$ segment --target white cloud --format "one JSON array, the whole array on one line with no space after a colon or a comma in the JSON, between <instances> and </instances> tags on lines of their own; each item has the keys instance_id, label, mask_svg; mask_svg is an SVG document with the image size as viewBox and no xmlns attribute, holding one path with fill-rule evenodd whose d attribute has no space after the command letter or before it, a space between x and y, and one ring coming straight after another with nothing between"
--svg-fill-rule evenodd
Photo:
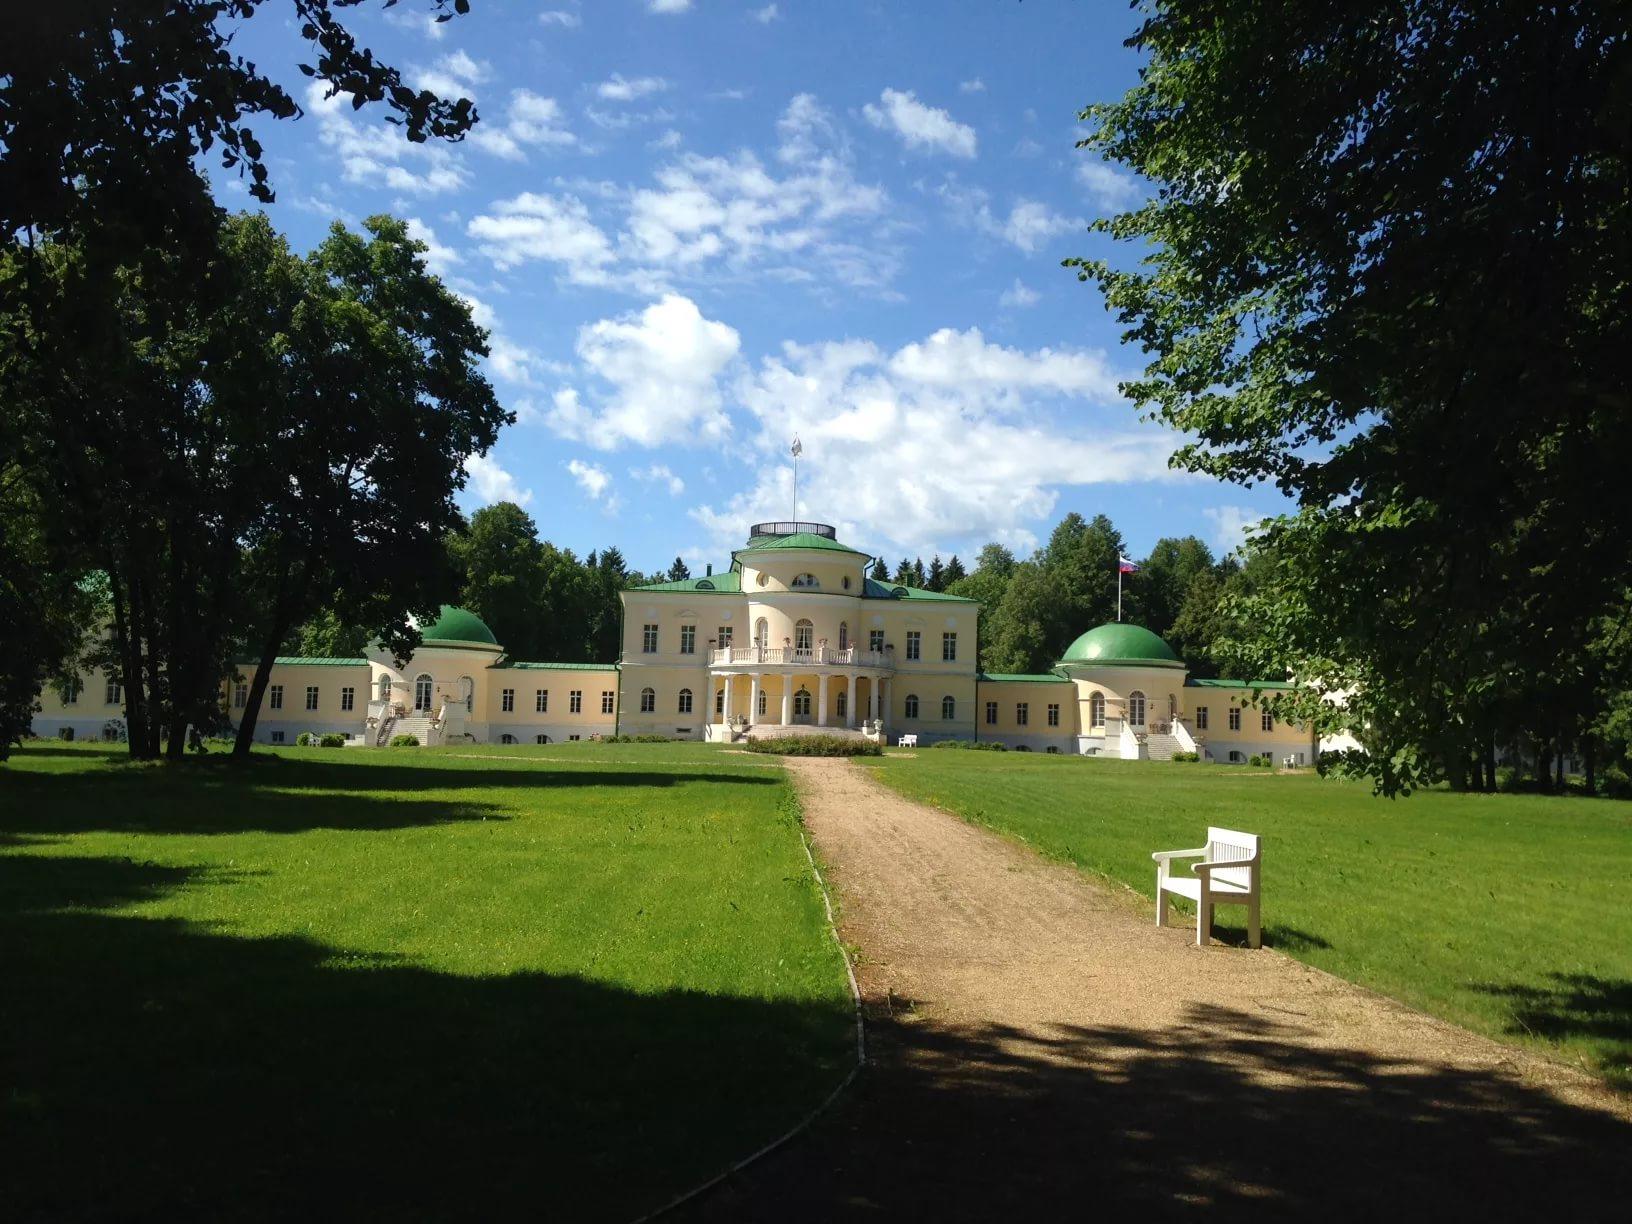
<instances>
[{"instance_id":1,"label":"white cloud","mask_svg":"<svg viewBox=\"0 0 1632 1224\"><path fill-rule=\"evenodd\" d=\"M632 79L625 79L621 74L616 73L596 87L596 95L604 100L624 102L633 101L670 88L668 81L660 77L643 77Z\"/></svg>"},{"instance_id":2,"label":"white cloud","mask_svg":"<svg viewBox=\"0 0 1632 1224\"><path fill-rule=\"evenodd\" d=\"M531 489L522 489L513 475L489 456L471 455L464 461L464 469L482 505L489 505L501 501L508 501L524 506L530 502L533 495Z\"/></svg>"},{"instance_id":3,"label":"white cloud","mask_svg":"<svg viewBox=\"0 0 1632 1224\"><path fill-rule=\"evenodd\" d=\"M938 193L951 204L957 220L1010 243L1028 254L1034 253L1056 235L1086 228L1087 222L1080 218L1071 218L1055 212L1044 203L1022 198L1015 201L1005 218L994 213L988 193L979 188L965 188L949 180L938 189Z\"/></svg>"},{"instance_id":4,"label":"white cloud","mask_svg":"<svg viewBox=\"0 0 1632 1224\"><path fill-rule=\"evenodd\" d=\"M961 158L974 158L977 150L977 136L972 128L954 120L946 110L924 105L917 100L914 92L887 88L882 91L879 106L869 103L863 107L863 116L877 129L894 132L911 149L938 150Z\"/></svg>"},{"instance_id":5,"label":"white cloud","mask_svg":"<svg viewBox=\"0 0 1632 1224\"><path fill-rule=\"evenodd\" d=\"M1241 546L1253 532L1258 523L1266 517L1263 513L1246 507L1230 505L1206 508L1201 512L1213 525L1211 541L1221 554L1232 552Z\"/></svg>"},{"instance_id":6,"label":"white cloud","mask_svg":"<svg viewBox=\"0 0 1632 1224\"><path fill-rule=\"evenodd\" d=\"M424 243L428 249L424 255L426 266L432 273L445 276L462 258L459 252L441 242L431 226L415 216L408 216L405 221L410 237Z\"/></svg>"},{"instance_id":7,"label":"white cloud","mask_svg":"<svg viewBox=\"0 0 1632 1224\"><path fill-rule=\"evenodd\" d=\"M550 423L557 433L602 449L614 449L627 443L643 446L720 440L730 431L718 380L737 356L741 338L729 325L704 318L694 301L671 293L641 311L587 325L578 334L577 352L585 367L607 386L588 403L573 386L557 391Z\"/></svg>"},{"instance_id":8,"label":"white cloud","mask_svg":"<svg viewBox=\"0 0 1632 1224\"><path fill-rule=\"evenodd\" d=\"M1121 211L1138 200L1142 193L1138 180L1102 161L1085 161L1078 164L1076 173L1079 181L1087 190L1092 201L1098 208L1107 211Z\"/></svg>"},{"instance_id":9,"label":"white cloud","mask_svg":"<svg viewBox=\"0 0 1632 1224\"><path fill-rule=\"evenodd\" d=\"M649 13L672 15L686 12L691 9L693 0L648 0L647 8Z\"/></svg>"},{"instance_id":10,"label":"white cloud","mask_svg":"<svg viewBox=\"0 0 1632 1224\"><path fill-rule=\"evenodd\" d=\"M999 299L1000 306L1007 308L1025 308L1036 304L1040 299L1040 294L1028 287L1020 280L1016 278L1011 288L1003 292Z\"/></svg>"},{"instance_id":11,"label":"white cloud","mask_svg":"<svg viewBox=\"0 0 1632 1224\"><path fill-rule=\"evenodd\" d=\"M449 55L441 57L432 67L416 69L413 76L414 83L421 89L427 89L448 100L464 97L475 99L475 86L485 81L490 75L489 65L473 60L464 50L457 50Z\"/></svg>"},{"instance_id":12,"label":"white cloud","mask_svg":"<svg viewBox=\"0 0 1632 1224\"><path fill-rule=\"evenodd\" d=\"M505 121L501 124L485 119L476 125L469 138L474 147L508 160L526 160L525 147L564 147L574 145L578 139L565 125L565 115L555 99L541 96L525 89L512 91Z\"/></svg>"},{"instance_id":13,"label":"white cloud","mask_svg":"<svg viewBox=\"0 0 1632 1224\"><path fill-rule=\"evenodd\" d=\"M778 19L780 15L777 4L771 3L759 9L750 10L749 17L760 24L768 24Z\"/></svg>"},{"instance_id":14,"label":"white cloud","mask_svg":"<svg viewBox=\"0 0 1632 1224\"><path fill-rule=\"evenodd\" d=\"M678 149L684 142L680 132L674 129L668 129L661 135L648 143L648 147L659 150L670 151Z\"/></svg>"},{"instance_id":15,"label":"white cloud","mask_svg":"<svg viewBox=\"0 0 1632 1224\"><path fill-rule=\"evenodd\" d=\"M960 82L959 89L961 93L970 94L986 92L987 87L982 79L978 77Z\"/></svg>"},{"instance_id":16,"label":"white cloud","mask_svg":"<svg viewBox=\"0 0 1632 1224\"><path fill-rule=\"evenodd\" d=\"M320 82L311 82L307 87L305 107L317 120L320 141L340 160L343 178L351 182L412 195L434 194L461 189L468 177L445 143L431 139L417 144L406 139L399 127L354 117L350 94L340 93L325 98L328 87Z\"/></svg>"},{"instance_id":17,"label":"white cloud","mask_svg":"<svg viewBox=\"0 0 1632 1224\"><path fill-rule=\"evenodd\" d=\"M683 479L675 474L667 465L655 464L645 468L630 468L630 476L644 483L660 484L666 487L671 496L678 496L684 492L685 486Z\"/></svg>"},{"instance_id":18,"label":"white cloud","mask_svg":"<svg viewBox=\"0 0 1632 1224\"><path fill-rule=\"evenodd\" d=\"M610 476L603 468L574 458L565 465L581 489L593 500L599 500L609 491L612 481Z\"/></svg>"},{"instance_id":19,"label":"white cloud","mask_svg":"<svg viewBox=\"0 0 1632 1224\"><path fill-rule=\"evenodd\" d=\"M574 196L525 193L494 205L494 213L476 216L467 224L467 233L480 242L480 250L502 271L534 259L559 265L569 282L602 286L612 282L610 268L615 256L609 239L593 222L585 205Z\"/></svg>"},{"instance_id":20,"label":"white cloud","mask_svg":"<svg viewBox=\"0 0 1632 1224\"><path fill-rule=\"evenodd\" d=\"M547 26L555 26L567 29L575 29L580 27L582 23L581 16L573 12L562 10L547 10L539 14L538 19L539 24Z\"/></svg>"}]
</instances>

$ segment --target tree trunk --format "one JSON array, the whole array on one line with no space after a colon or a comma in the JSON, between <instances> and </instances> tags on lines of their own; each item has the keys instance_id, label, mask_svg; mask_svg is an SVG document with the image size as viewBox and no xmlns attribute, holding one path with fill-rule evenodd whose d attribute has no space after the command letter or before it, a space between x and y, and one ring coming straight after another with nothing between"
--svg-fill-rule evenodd
<instances>
[{"instance_id":1,"label":"tree trunk","mask_svg":"<svg viewBox=\"0 0 1632 1224\"><path fill-rule=\"evenodd\" d=\"M1484 750L1484 767L1487 791L1494 793L1497 789L1497 776L1496 751L1494 739L1487 741Z\"/></svg>"},{"instance_id":2,"label":"tree trunk","mask_svg":"<svg viewBox=\"0 0 1632 1224\"><path fill-rule=\"evenodd\" d=\"M1590 734L1585 739L1583 745L1583 752L1586 790L1589 795L1597 795L1596 772L1596 761L1595 742Z\"/></svg>"},{"instance_id":3,"label":"tree trunk","mask_svg":"<svg viewBox=\"0 0 1632 1224\"><path fill-rule=\"evenodd\" d=\"M146 720L147 712L138 652L135 648L123 588L124 576L110 563L108 569L113 606L114 631L120 657L127 739L127 753L134 758L140 759L142 746L146 741Z\"/></svg>"}]
</instances>

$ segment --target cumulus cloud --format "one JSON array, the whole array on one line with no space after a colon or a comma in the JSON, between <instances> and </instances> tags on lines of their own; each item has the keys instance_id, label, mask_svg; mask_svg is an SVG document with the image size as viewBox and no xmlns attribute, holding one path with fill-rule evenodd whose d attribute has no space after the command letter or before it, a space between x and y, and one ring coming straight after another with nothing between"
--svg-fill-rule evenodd
<instances>
[{"instance_id":1,"label":"cumulus cloud","mask_svg":"<svg viewBox=\"0 0 1632 1224\"><path fill-rule=\"evenodd\" d=\"M1046 205L1038 201L1020 200L1014 204L1007 218L1002 221L998 231L1004 239L1026 253L1034 253L1055 236L1085 227L1083 220L1070 218L1055 212Z\"/></svg>"},{"instance_id":2,"label":"cumulus cloud","mask_svg":"<svg viewBox=\"0 0 1632 1224\"><path fill-rule=\"evenodd\" d=\"M490 456L472 455L464 461L464 469L469 479L468 487L473 489L481 505L489 505L501 501L508 501L524 506L532 500L532 490L520 487L515 477Z\"/></svg>"},{"instance_id":3,"label":"cumulus cloud","mask_svg":"<svg viewBox=\"0 0 1632 1224\"><path fill-rule=\"evenodd\" d=\"M959 89L961 93L970 94L986 92L987 87L981 78L977 77L960 82Z\"/></svg>"},{"instance_id":4,"label":"cumulus cloud","mask_svg":"<svg viewBox=\"0 0 1632 1224\"><path fill-rule=\"evenodd\" d=\"M1142 194L1138 179L1102 161L1085 161L1078 164L1076 174L1095 206L1107 212L1121 211L1136 202Z\"/></svg>"},{"instance_id":5,"label":"cumulus cloud","mask_svg":"<svg viewBox=\"0 0 1632 1224\"><path fill-rule=\"evenodd\" d=\"M538 17L539 24L547 26L554 26L566 29L575 29L581 27L582 21L580 14L564 10L547 10L540 13Z\"/></svg>"},{"instance_id":6,"label":"cumulus cloud","mask_svg":"<svg viewBox=\"0 0 1632 1224\"><path fill-rule=\"evenodd\" d=\"M600 500L609 493L612 483L610 475L601 467L574 458L565 465L583 492L593 500Z\"/></svg>"},{"instance_id":7,"label":"cumulus cloud","mask_svg":"<svg viewBox=\"0 0 1632 1224\"><path fill-rule=\"evenodd\" d=\"M862 114L873 127L896 134L909 149L944 152L962 158L973 158L977 151L977 136L972 128L954 120L946 110L928 106L918 101L914 92L885 88L877 105L870 103L863 107Z\"/></svg>"},{"instance_id":8,"label":"cumulus cloud","mask_svg":"<svg viewBox=\"0 0 1632 1224\"><path fill-rule=\"evenodd\" d=\"M768 24L778 19L780 15L777 4L772 3L758 9L750 10L749 16L752 20L761 24Z\"/></svg>"},{"instance_id":9,"label":"cumulus cloud","mask_svg":"<svg viewBox=\"0 0 1632 1224\"><path fill-rule=\"evenodd\" d=\"M472 130L469 139L474 147L508 160L525 161L527 147L559 148L575 145L578 138L567 128L564 113L554 98L541 96L523 88L512 91L504 120L501 124L486 118Z\"/></svg>"},{"instance_id":10,"label":"cumulus cloud","mask_svg":"<svg viewBox=\"0 0 1632 1224\"><path fill-rule=\"evenodd\" d=\"M461 262L462 258L458 251L442 243L431 226L416 216L409 216L404 220L410 236L426 245L427 249L423 257L428 269L437 275L446 276L454 266Z\"/></svg>"},{"instance_id":11,"label":"cumulus cloud","mask_svg":"<svg viewBox=\"0 0 1632 1224\"><path fill-rule=\"evenodd\" d=\"M1243 506L1226 505L1204 509L1203 514L1212 524L1211 542L1221 554L1227 554L1241 547L1253 533L1258 523L1267 517L1262 513Z\"/></svg>"},{"instance_id":12,"label":"cumulus cloud","mask_svg":"<svg viewBox=\"0 0 1632 1224\"><path fill-rule=\"evenodd\" d=\"M475 86L487 80L491 73L488 64L477 62L462 49L442 57L431 66L414 69L413 81L420 89L427 89L446 99L476 98Z\"/></svg>"},{"instance_id":13,"label":"cumulus cloud","mask_svg":"<svg viewBox=\"0 0 1632 1224\"><path fill-rule=\"evenodd\" d=\"M609 269L614 260L613 245L592 220L584 202L571 195L554 196L544 193L525 193L497 203L493 212L472 218L466 232L478 241L480 250L502 271L534 259L558 265L570 282L589 285L606 285L612 280Z\"/></svg>"},{"instance_id":14,"label":"cumulus cloud","mask_svg":"<svg viewBox=\"0 0 1632 1224\"><path fill-rule=\"evenodd\" d=\"M632 79L627 79L615 72L610 78L597 86L596 95L604 100L623 102L633 101L670 88L668 82L665 78L648 76Z\"/></svg>"},{"instance_id":15,"label":"cumulus cloud","mask_svg":"<svg viewBox=\"0 0 1632 1224\"><path fill-rule=\"evenodd\" d=\"M680 14L689 11L692 7L693 0L648 0L647 8L649 13L664 15Z\"/></svg>"},{"instance_id":16,"label":"cumulus cloud","mask_svg":"<svg viewBox=\"0 0 1632 1224\"><path fill-rule=\"evenodd\" d=\"M427 195L457 190L464 185L468 177L444 143L435 141L409 142L397 126L360 119L352 107L350 94L338 93L327 97L328 87L320 82L309 83L304 106L317 119L319 139L340 161L343 177L349 182L385 188L409 195Z\"/></svg>"},{"instance_id":17,"label":"cumulus cloud","mask_svg":"<svg viewBox=\"0 0 1632 1224\"><path fill-rule=\"evenodd\" d=\"M576 348L584 368L600 381L586 399L575 386L557 391L548 424L561 435L607 451L628 444L650 447L664 444L718 441L731 430L719 383L720 376L735 359L740 348L740 335L727 324L706 319L693 301L681 295L668 294L641 311L599 321L579 329Z\"/></svg>"},{"instance_id":18,"label":"cumulus cloud","mask_svg":"<svg viewBox=\"0 0 1632 1224\"><path fill-rule=\"evenodd\" d=\"M1036 304L1040 299L1040 294L1025 285L1022 281L1016 278L1012 286L1000 295L999 304L1006 308L1026 308Z\"/></svg>"},{"instance_id":19,"label":"cumulus cloud","mask_svg":"<svg viewBox=\"0 0 1632 1224\"><path fill-rule=\"evenodd\" d=\"M653 464L645 468L630 468L630 475L640 482L664 486L672 497L684 493L685 485L683 479L674 473L667 465Z\"/></svg>"}]
</instances>

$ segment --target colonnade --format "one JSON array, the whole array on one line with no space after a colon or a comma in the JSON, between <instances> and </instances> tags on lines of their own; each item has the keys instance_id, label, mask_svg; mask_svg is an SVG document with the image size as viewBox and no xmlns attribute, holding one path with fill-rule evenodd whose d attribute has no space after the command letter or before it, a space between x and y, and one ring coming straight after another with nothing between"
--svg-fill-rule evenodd
<instances>
[{"instance_id":1,"label":"colonnade","mask_svg":"<svg viewBox=\"0 0 1632 1224\"><path fill-rule=\"evenodd\" d=\"M830 682L836 679L847 685L843 725L851 730L857 726L857 689L860 676L857 672L838 673L824 671L813 673L816 684L814 724L822 727L829 726ZM735 713L733 699L736 678L746 674L750 680L748 719L750 723L771 721L759 715L763 672L717 671L711 675L724 681L723 696L718 716L721 724L729 724ZM887 675L872 675L864 720L881 720L888 724L891 678ZM780 725L792 725L794 716L795 679L813 674L788 670L781 673Z\"/></svg>"}]
</instances>

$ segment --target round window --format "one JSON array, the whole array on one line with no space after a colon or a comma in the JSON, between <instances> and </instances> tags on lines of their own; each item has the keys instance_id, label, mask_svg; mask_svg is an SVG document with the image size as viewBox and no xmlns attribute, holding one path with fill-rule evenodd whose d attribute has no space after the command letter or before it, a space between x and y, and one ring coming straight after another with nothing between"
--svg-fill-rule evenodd
<instances>
[{"instance_id":1,"label":"round window","mask_svg":"<svg viewBox=\"0 0 1632 1224\"><path fill-rule=\"evenodd\" d=\"M763 586L767 585L768 578L766 573L762 571L758 576L758 585Z\"/></svg>"}]
</instances>

